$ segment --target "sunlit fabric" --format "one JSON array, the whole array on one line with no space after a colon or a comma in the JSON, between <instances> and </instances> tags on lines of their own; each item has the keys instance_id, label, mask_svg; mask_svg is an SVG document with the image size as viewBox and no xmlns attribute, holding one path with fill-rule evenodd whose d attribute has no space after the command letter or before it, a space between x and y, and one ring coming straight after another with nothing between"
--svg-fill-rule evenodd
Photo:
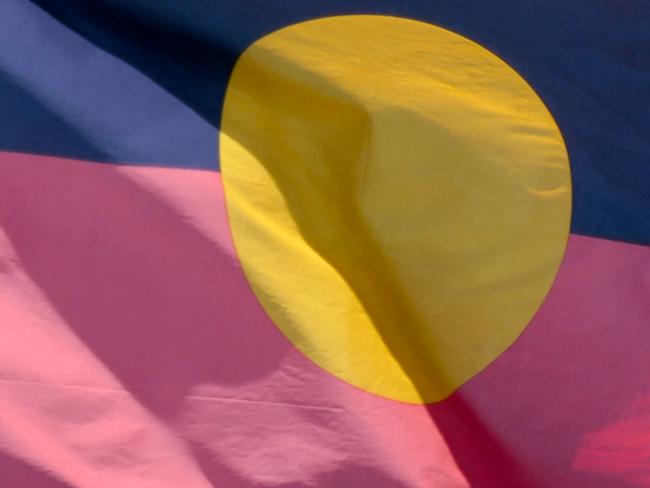
<instances>
[{"instance_id":1,"label":"sunlit fabric","mask_svg":"<svg viewBox=\"0 0 650 488\"><path fill-rule=\"evenodd\" d=\"M650 57L650 5L644 0L498 1L354 0L300 1L4 0L0 2L0 486L10 488L366 488L601 488L650 487Z\"/></svg>"}]
</instances>

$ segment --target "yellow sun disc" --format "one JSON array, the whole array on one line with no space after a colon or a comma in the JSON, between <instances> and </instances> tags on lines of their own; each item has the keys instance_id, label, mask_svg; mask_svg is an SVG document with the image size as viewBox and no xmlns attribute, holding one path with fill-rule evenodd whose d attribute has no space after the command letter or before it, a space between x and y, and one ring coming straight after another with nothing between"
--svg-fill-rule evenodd
<instances>
[{"instance_id":1,"label":"yellow sun disc","mask_svg":"<svg viewBox=\"0 0 650 488\"><path fill-rule=\"evenodd\" d=\"M381 16L340 16L305 22L276 31L251 45L239 58L227 88L220 137L220 157L231 226L238 255L256 296L279 329L303 353L332 374L367 391L404 402L427 403L442 400L499 356L521 333L544 300L560 264L569 232L571 198L570 171L565 145L553 118L530 86L502 60L479 45L450 31L417 21Z\"/></svg>"}]
</instances>

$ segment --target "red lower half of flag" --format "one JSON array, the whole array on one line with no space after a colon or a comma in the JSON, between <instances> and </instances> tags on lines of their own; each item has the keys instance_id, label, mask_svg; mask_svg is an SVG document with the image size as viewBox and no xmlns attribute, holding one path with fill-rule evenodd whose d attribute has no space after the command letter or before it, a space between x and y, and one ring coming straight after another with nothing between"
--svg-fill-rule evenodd
<instances>
[{"instance_id":1,"label":"red lower half of flag","mask_svg":"<svg viewBox=\"0 0 650 488\"><path fill-rule=\"evenodd\" d=\"M572 234L560 272L543 306L518 340L491 365L442 402L424 407L401 403L366 393L332 376L307 359L278 330L259 305L244 276L231 241L219 172L103 164L3 152L0 156L0 436L2 485L10 487L250 487L577 487L650 486L650 248Z\"/></svg>"}]
</instances>

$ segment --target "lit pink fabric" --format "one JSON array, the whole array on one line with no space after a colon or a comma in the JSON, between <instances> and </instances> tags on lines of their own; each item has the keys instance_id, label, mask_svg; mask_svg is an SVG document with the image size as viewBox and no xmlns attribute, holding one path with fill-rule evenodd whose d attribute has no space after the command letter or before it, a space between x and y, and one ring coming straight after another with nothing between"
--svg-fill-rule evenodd
<instances>
[{"instance_id":1,"label":"lit pink fabric","mask_svg":"<svg viewBox=\"0 0 650 488\"><path fill-rule=\"evenodd\" d=\"M79 487L115 488L220 487L232 488L367 487L385 488L456 487L575 487L650 486L650 457L637 449L649 435L650 360L650 248L572 235L562 269L547 301L521 338L499 359L445 402L427 407L406 405L367 394L330 376L305 358L281 335L257 303L241 271L230 239L220 175L214 172L88 163L49 157L0 153L0 450L1 486L22 488Z\"/></svg>"}]
</instances>

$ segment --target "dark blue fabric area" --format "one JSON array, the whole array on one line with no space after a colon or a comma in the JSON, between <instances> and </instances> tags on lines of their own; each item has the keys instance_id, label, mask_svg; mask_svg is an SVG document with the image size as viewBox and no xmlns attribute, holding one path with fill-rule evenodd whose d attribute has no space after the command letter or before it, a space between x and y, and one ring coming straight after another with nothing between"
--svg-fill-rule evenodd
<instances>
[{"instance_id":1,"label":"dark blue fabric area","mask_svg":"<svg viewBox=\"0 0 650 488\"><path fill-rule=\"evenodd\" d=\"M182 102L138 70L89 42L27 0L0 0L0 150L36 153L101 161L207 168L216 169L216 129Z\"/></svg>"},{"instance_id":2,"label":"dark blue fabric area","mask_svg":"<svg viewBox=\"0 0 650 488\"><path fill-rule=\"evenodd\" d=\"M229 73L239 54L256 39L281 27L307 19L338 14L379 13L419 19L455 31L485 46L512 66L533 86L552 112L566 140L572 166L574 193L572 232L650 245L650 3L646 0L449 0L443 1L421 0L248 0L235 2L228 0L92 0L34 0L38 5L89 41L120 58L185 103L207 124L218 129L223 97ZM162 153L159 164L192 165L172 161L173 145L148 152L143 144L140 152L107 152L121 160L152 161ZM189 130L181 125L191 119L180 117L164 130L176 127L181 135ZM118 104L104 109L104 117L115 118L111 110L129 111ZM114 92L102 94L116 100L123 87L115 87ZM204 137L203 126L195 121L191 128ZM4 136L0 135L0 147L11 146ZM162 129L150 137L154 140L166 134ZM61 147L69 143L62 139L56 143ZM2 0L13 4L20 0Z\"/></svg>"},{"instance_id":3,"label":"dark blue fabric area","mask_svg":"<svg viewBox=\"0 0 650 488\"><path fill-rule=\"evenodd\" d=\"M2 148L14 148L28 152L45 154L67 156L71 154L91 160L103 160L107 156L83 138L81 134L36 99L5 73L0 70L0 97L1 101L0 118L0 143ZM60 145L61 140L66 143Z\"/></svg>"}]
</instances>

